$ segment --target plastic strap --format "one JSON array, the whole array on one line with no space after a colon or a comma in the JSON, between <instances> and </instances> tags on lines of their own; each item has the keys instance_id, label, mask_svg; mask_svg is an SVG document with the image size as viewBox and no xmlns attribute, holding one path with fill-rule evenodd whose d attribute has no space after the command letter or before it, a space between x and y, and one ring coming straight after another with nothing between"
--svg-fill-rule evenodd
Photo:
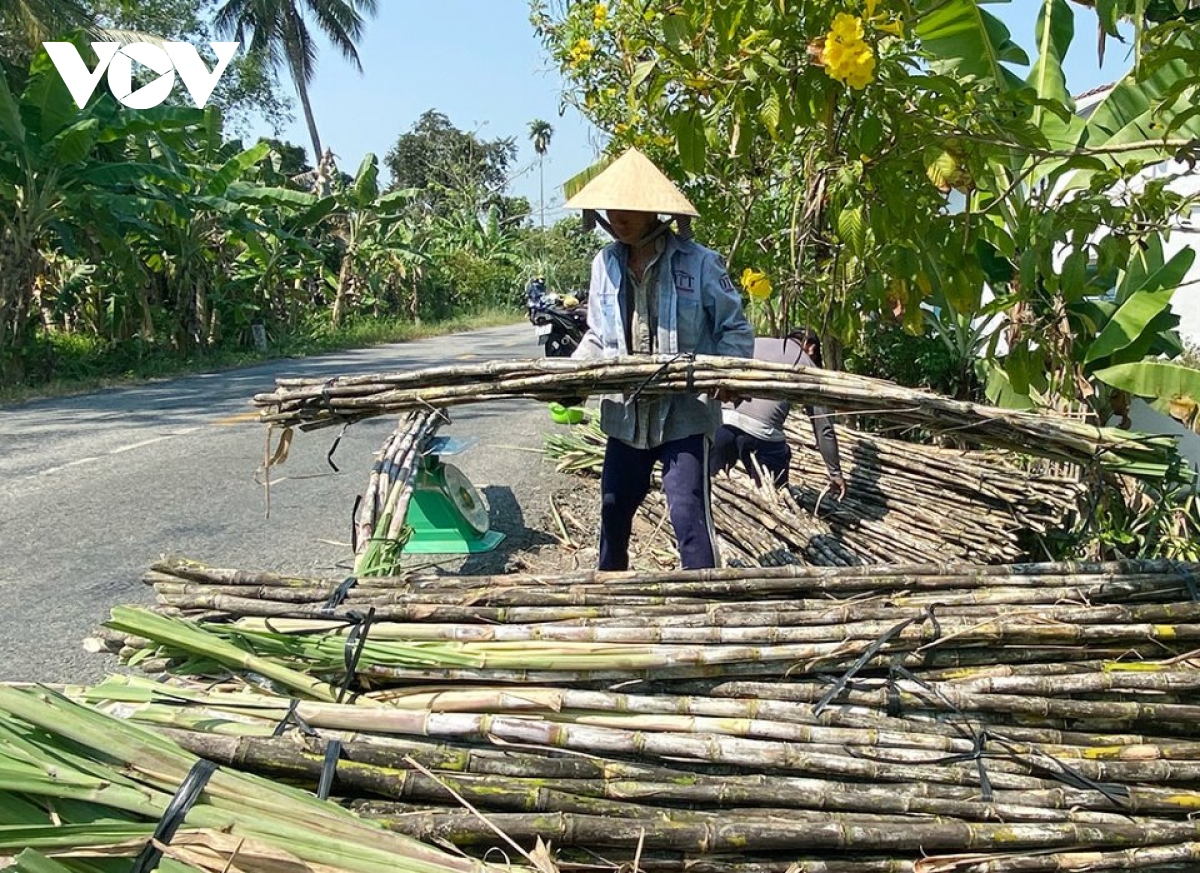
<instances>
[{"instance_id":1,"label":"plastic strap","mask_svg":"<svg viewBox=\"0 0 1200 873\"><path fill-rule=\"evenodd\" d=\"M334 610L343 604L350 591L357 585L358 579L356 575L350 575L343 580L322 606L321 611L326 612Z\"/></svg>"},{"instance_id":2,"label":"plastic strap","mask_svg":"<svg viewBox=\"0 0 1200 873\"><path fill-rule=\"evenodd\" d=\"M292 698L287 712L276 726L271 736L276 737L282 736L291 725L295 725L304 735L313 737L318 736L318 732L298 714L297 707L300 701Z\"/></svg>"},{"instance_id":3,"label":"plastic strap","mask_svg":"<svg viewBox=\"0 0 1200 873\"><path fill-rule=\"evenodd\" d=\"M1193 601L1200 601L1200 588L1194 575L1186 566L1172 561L1170 565L1173 571L1182 576L1189 595Z\"/></svg>"},{"instance_id":4,"label":"plastic strap","mask_svg":"<svg viewBox=\"0 0 1200 873\"><path fill-rule=\"evenodd\" d=\"M646 388L666 372L669 367L680 360L687 360L689 364L687 375L687 384L690 389L693 384L695 355L689 352L680 352L663 363L640 384L632 394L627 402L631 403L637 400L644 390Z\"/></svg>"},{"instance_id":5,"label":"plastic strap","mask_svg":"<svg viewBox=\"0 0 1200 873\"><path fill-rule=\"evenodd\" d=\"M818 701L813 710L814 716L820 716L830 703L842 693L861 669L868 663L890 642L908 627L917 622L934 621L935 630L940 636L940 630L933 616L932 607L929 607L923 616L905 620L886 631L866 649L854 663Z\"/></svg>"},{"instance_id":6,"label":"plastic strap","mask_svg":"<svg viewBox=\"0 0 1200 873\"><path fill-rule=\"evenodd\" d=\"M358 494L355 499L352 509L351 522L351 531L350 536L352 553L357 554L358 549L357 532L357 515L361 505L363 497L363 494Z\"/></svg>"},{"instance_id":7,"label":"plastic strap","mask_svg":"<svg viewBox=\"0 0 1200 873\"><path fill-rule=\"evenodd\" d=\"M337 436L334 440L327 453L326 459L329 466L336 473L341 471L334 461L333 457L345 433L349 426L350 422L346 421L343 425Z\"/></svg>"},{"instance_id":8,"label":"plastic strap","mask_svg":"<svg viewBox=\"0 0 1200 873\"><path fill-rule=\"evenodd\" d=\"M210 761L202 759L196 762L181 783L166 809L151 839L136 858L130 873L147 873L156 869L162 857L162 851L157 844L168 845L180 827L189 811L195 804L213 773L218 769L218 765Z\"/></svg>"},{"instance_id":9,"label":"plastic strap","mask_svg":"<svg viewBox=\"0 0 1200 873\"><path fill-rule=\"evenodd\" d=\"M341 740L333 739L327 743L324 760L317 791L317 795L320 800L327 800L331 791L336 771L337 763L341 755L342 745Z\"/></svg>"},{"instance_id":10,"label":"plastic strap","mask_svg":"<svg viewBox=\"0 0 1200 873\"><path fill-rule=\"evenodd\" d=\"M344 650L345 666L345 677L336 699L337 704L342 702L355 678L359 661L366 643L370 627L375 617L375 607L371 607L365 617L357 613L350 613L349 617L357 622L347 636Z\"/></svg>"}]
</instances>

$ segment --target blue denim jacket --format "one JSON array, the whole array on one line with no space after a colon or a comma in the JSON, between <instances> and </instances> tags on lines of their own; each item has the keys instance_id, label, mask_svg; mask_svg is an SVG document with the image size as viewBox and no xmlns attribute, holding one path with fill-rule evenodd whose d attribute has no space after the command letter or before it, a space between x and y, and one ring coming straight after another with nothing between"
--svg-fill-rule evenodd
<instances>
[{"instance_id":1,"label":"blue denim jacket","mask_svg":"<svg viewBox=\"0 0 1200 873\"><path fill-rule=\"evenodd\" d=\"M718 253L668 232L659 272L657 303L658 323L655 346L657 354L672 355L682 352L752 358L754 333L744 314L740 298ZM573 357L580 359L611 358L629 354L625 330L631 304L623 280L629 252L627 245L614 242L601 251L593 261L588 304L588 329ZM709 397L694 394L679 394L660 398L639 398L638 403L653 402L658 408L660 443L702 433L711 437L721 423L720 405ZM633 444L637 419L635 406L620 395L606 395L601 402L601 429L608 435Z\"/></svg>"}]
</instances>

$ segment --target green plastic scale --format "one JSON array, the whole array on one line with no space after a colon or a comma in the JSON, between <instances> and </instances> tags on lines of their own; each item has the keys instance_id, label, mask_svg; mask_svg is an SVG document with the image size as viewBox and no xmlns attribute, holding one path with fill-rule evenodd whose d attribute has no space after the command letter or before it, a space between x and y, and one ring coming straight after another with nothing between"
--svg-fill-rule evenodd
<instances>
[{"instance_id":1,"label":"green plastic scale","mask_svg":"<svg viewBox=\"0 0 1200 873\"><path fill-rule=\"evenodd\" d=\"M491 551L505 538L503 533L490 530L488 510L476 488L458 467L443 462L442 457L461 453L474 443L447 437L435 437L422 456L405 520L413 533L404 547L405 554L470 554Z\"/></svg>"}]
</instances>

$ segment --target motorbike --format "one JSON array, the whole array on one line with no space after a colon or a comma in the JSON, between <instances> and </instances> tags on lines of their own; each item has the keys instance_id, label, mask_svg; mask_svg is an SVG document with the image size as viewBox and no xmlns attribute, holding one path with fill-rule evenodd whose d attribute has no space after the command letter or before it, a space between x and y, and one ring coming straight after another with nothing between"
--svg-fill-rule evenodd
<instances>
[{"instance_id":1,"label":"motorbike","mask_svg":"<svg viewBox=\"0 0 1200 873\"><path fill-rule=\"evenodd\" d=\"M538 344L544 347L546 357L568 357L574 352L587 329L586 291L578 296L563 295L547 290L542 280L533 280L527 288L526 296L527 313L530 323L534 326Z\"/></svg>"}]
</instances>

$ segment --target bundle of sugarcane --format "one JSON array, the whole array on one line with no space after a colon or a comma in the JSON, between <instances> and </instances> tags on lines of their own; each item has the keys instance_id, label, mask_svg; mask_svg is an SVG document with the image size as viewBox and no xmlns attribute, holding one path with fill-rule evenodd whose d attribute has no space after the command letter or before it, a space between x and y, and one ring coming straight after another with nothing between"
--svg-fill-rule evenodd
<instances>
[{"instance_id":1,"label":"bundle of sugarcane","mask_svg":"<svg viewBox=\"0 0 1200 873\"><path fill-rule=\"evenodd\" d=\"M898 441L844 427L837 428L844 471L850 487L845 499L836 502L824 495L827 472L814 443L809 422L793 419L787 428L792 455L792 487L784 493L758 487L738 468L713 480L713 520L728 557L748 566L795 561L834 565L942 560L970 560L1001 564L1021 558L1030 538L1062 528L1074 511L1084 486L1068 477L1027 472L1002 453L954 451ZM547 436L545 447L560 471L593 474L601 469L605 437L594 424ZM643 505L656 537L655 552L670 551L673 543L663 500L657 497Z\"/></svg>"},{"instance_id":2,"label":"bundle of sugarcane","mask_svg":"<svg viewBox=\"0 0 1200 873\"><path fill-rule=\"evenodd\" d=\"M200 759L160 734L71 701L51 690L0 685L0 856L0 865L45 872L44 858L58 859L49 870L82 872L103 869L182 871L310 873L397 870L413 873L485 873L496 868L401 836L303 792ZM126 861L119 866L104 865L104 858Z\"/></svg>"},{"instance_id":3,"label":"bundle of sugarcane","mask_svg":"<svg viewBox=\"0 0 1200 873\"><path fill-rule=\"evenodd\" d=\"M482 853L507 839L531 846L538 839L611 857L612 850L649 851L661 863L691 855L694 864L764 864L783 873L790 862L818 870L921 870L921 862L946 864L928 869L1054 870L1050 862L1080 861L1087 846L1096 869L1131 869L1146 859L1188 859L1200 834L1190 815L1199 803L1200 742L1162 734L1084 734L1025 726L997 726L957 710L944 720L889 715L880 707L840 705L822 710L766 688L740 689L712 685L688 696L617 693L556 688L431 687L367 695L350 705L296 700L234 686L163 685L121 676L93 689L70 689L71 694L163 732L179 745L218 763L310 786L327 778L334 794L397 832ZM1037 689L1035 675L992 680L994 690L1017 698ZM1160 686L1196 687L1196 667L1159 665L1173 678ZM1153 686L1145 669L1111 685L1137 696ZM955 867L955 858L933 854L970 852L983 867ZM920 695L933 696L956 684L947 677ZM1073 693L1077 675L1103 675L1085 670L1063 676Z\"/></svg>"},{"instance_id":4,"label":"bundle of sugarcane","mask_svg":"<svg viewBox=\"0 0 1200 873\"><path fill-rule=\"evenodd\" d=\"M422 457L440 426L446 421L444 414L436 410L409 412L389 436L380 449L355 515L354 559L354 576L386 575L395 572L399 565L400 556L408 536L405 519Z\"/></svg>"},{"instance_id":5,"label":"bundle of sugarcane","mask_svg":"<svg viewBox=\"0 0 1200 873\"><path fill-rule=\"evenodd\" d=\"M1197 637L1197 605L1188 598L1196 568L1167 562L1127 562L1089 565L797 567L733 569L636 575L582 572L558 578L450 577L365 579L346 591L339 610L329 611L324 602L339 583L213 570L181 562L158 565L150 575L161 609L235 622L209 631L142 612L121 612L97 646L121 650L126 657L206 657L206 643L218 639L226 649L224 667L243 668L246 653L320 678L332 688L362 679L373 685L457 679L592 684L616 680L674 680L713 676L778 676L837 669L867 655L874 664L894 658L903 665L995 664L1076 660L1127 653L1145 658L1183 651ZM346 672L347 637L357 653L356 671ZM374 617L368 633L358 626L366 610Z\"/></svg>"},{"instance_id":6,"label":"bundle of sugarcane","mask_svg":"<svg viewBox=\"0 0 1200 873\"><path fill-rule=\"evenodd\" d=\"M839 409L885 415L891 420L935 430L952 430L961 438L1059 460L1100 465L1126 474L1158 478L1180 467L1174 439L1103 428L1061 417L988 407L905 388L890 382L831 371L731 358L700 356L637 356L598 361L551 360L505 361L331 379L279 379L274 393L255 395L254 403L263 408L261 420L268 423L313 428L408 410L521 397L545 399L594 394L655 394L731 390L739 395L820 404Z\"/></svg>"},{"instance_id":7,"label":"bundle of sugarcane","mask_svg":"<svg viewBox=\"0 0 1200 873\"><path fill-rule=\"evenodd\" d=\"M1188 816L1200 803L1200 741L1197 737L1200 619L1193 565L1136 561L1100 564L785 567L634 574L581 572L557 578L426 577L361 579L333 614L320 605L336 582L163 563L148 577L164 599L177 583L198 586L184 610L222 619L206 625L135 609L116 609L109 630L134 658L153 657L205 681L158 686L128 677L76 694L124 716L166 729L174 742L215 761L311 786L332 772L334 793L401 833L482 853L503 844L494 827L524 846L541 837L566 850L623 858L646 851L664 871L684 864L743 870L926 869L1034 870L1089 861L1097 869L1131 869L1149 859L1187 860L1200 838Z\"/></svg>"}]
</instances>

